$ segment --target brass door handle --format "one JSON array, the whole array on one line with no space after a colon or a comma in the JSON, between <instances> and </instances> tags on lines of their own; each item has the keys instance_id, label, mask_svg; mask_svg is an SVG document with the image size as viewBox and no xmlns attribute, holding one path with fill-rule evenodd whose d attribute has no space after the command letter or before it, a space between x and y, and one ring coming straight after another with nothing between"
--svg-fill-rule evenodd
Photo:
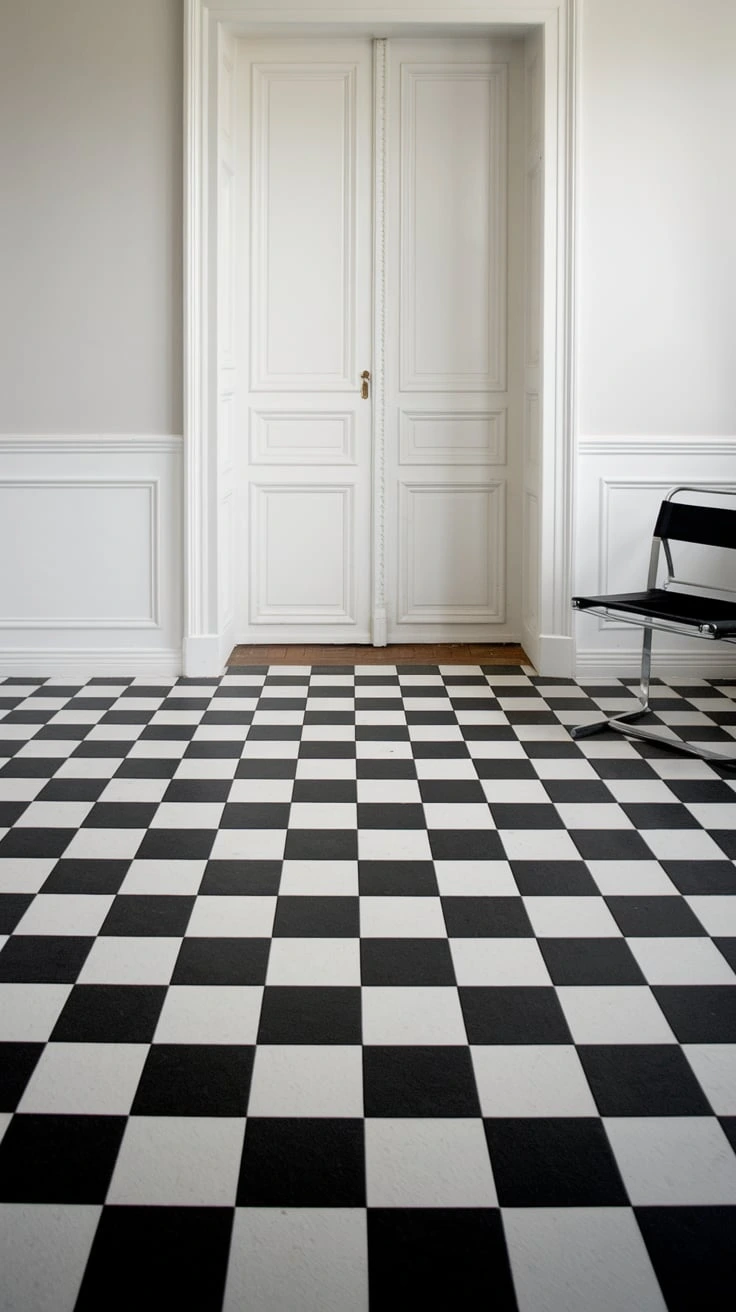
<instances>
[{"instance_id":1,"label":"brass door handle","mask_svg":"<svg viewBox=\"0 0 736 1312\"><path fill-rule=\"evenodd\" d=\"M368 399L369 393L369 383L371 379L371 374L369 370L364 370L361 375L362 382L361 391L361 395L362 399Z\"/></svg>"}]
</instances>

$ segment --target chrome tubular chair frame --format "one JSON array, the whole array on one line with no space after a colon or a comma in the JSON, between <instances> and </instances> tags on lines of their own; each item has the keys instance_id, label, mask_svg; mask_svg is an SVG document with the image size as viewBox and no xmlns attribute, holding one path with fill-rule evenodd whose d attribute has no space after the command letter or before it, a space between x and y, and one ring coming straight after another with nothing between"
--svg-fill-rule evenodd
<instances>
[{"instance_id":1,"label":"chrome tubular chair frame","mask_svg":"<svg viewBox=\"0 0 736 1312\"><path fill-rule=\"evenodd\" d=\"M736 602L723 602L723 593L736 598L736 589L722 587L710 588L706 585L676 578L669 539L663 534L658 535L657 528L672 516L666 509L682 493L736 497L736 489L683 486L671 489L661 506L652 542L645 594L622 594L617 596L590 598L574 597L572 603L575 609L633 624L643 629L640 683L636 709L606 718L591 724L575 726L570 735L576 739L592 736L609 729L634 739L650 741L670 750L736 768L736 740L732 749L720 750L673 739L654 729L634 723L651 712L650 691L653 634L655 630L736 644ZM714 599L722 612L733 607L733 618L723 623L721 619L684 622L675 605L669 615L661 607L661 599L674 583L701 594L704 600ZM736 550L736 509L721 511L719 527L714 536L705 536L705 545L725 546ZM646 594L658 595L659 603L659 614L646 614ZM662 551L667 565L667 575L658 594L656 585ZM639 607L638 613L632 608L627 612L618 608L635 598ZM729 533L729 526L723 515L732 517L732 540L724 541L724 532ZM698 537L686 537L687 542L703 541ZM677 540L676 528L670 535Z\"/></svg>"}]
</instances>

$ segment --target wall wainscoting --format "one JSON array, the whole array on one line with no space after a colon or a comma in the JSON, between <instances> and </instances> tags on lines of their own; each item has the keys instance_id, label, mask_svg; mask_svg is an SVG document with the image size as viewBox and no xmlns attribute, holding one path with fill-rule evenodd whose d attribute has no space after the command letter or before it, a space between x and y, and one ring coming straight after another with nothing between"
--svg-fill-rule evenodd
<instances>
[{"instance_id":1,"label":"wall wainscoting","mask_svg":"<svg viewBox=\"0 0 736 1312\"><path fill-rule=\"evenodd\" d=\"M677 437L644 435L621 438L587 438L579 442L577 476L576 593L613 593L644 588L652 533L659 502L676 485L736 488L736 437ZM575 674L581 678L632 677L639 673L640 628L581 614L577 618ZM736 646L675 639L655 633L653 674L708 678L736 674Z\"/></svg>"},{"instance_id":2,"label":"wall wainscoting","mask_svg":"<svg viewBox=\"0 0 736 1312\"><path fill-rule=\"evenodd\" d=\"M177 674L181 670L182 594L181 507L182 437L165 435L32 435L0 435L0 586L0 674L91 677L99 675Z\"/></svg>"}]
</instances>

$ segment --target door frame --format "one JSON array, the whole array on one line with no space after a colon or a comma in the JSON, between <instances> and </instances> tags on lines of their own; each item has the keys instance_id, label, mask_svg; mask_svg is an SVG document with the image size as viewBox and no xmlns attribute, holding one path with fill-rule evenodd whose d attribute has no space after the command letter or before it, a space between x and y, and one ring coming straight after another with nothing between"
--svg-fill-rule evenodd
<instances>
[{"instance_id":1,"label":"door frame","mask_svg":"<svg viewBox=\"0 0 736 1312\"><path fill-rule=\"evenodd\" d=\"M217 134L220 42L227 33L256 36L343 35L379 37L446 34L453 28L505 35L534 27L542 29L544 48L544 164L542 361L543 379L541 438L542 476L538 541L539 627L533 659L540 673L569 678L574 664L571 605L575 431L575 310L574 239L576 199L576 122L579 25L576 21L576 0L552 0L534 7L521 0L491 0L486 5L426 11L416 4L388 10L369 4L357 11L316 8L311 0L286 8L260 7L257 0L186 0L184 43L184 611L183 670L187 676L211 676L220 673L231 644L232 632L220 609L219 571L229 563L218 560L219 527L217 378L217 230L211 214L217 183ZM376 339L374 345L374 443L373 644L385 644L384 447L381 302L385 277L383 232L378 221L374 235L374 274ZM385 184L385 144L379 128L374 159L377 213ZM382 123L386 63L378 57L375 70L376 124Z\"/></svg>"}]
</instances>

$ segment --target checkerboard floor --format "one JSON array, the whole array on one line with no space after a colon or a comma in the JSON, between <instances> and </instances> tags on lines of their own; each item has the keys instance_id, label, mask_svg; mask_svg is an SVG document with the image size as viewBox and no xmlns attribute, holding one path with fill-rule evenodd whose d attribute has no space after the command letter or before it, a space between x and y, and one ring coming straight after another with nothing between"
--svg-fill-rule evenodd
<instances>
[{"instance_id":1,"label":"checkerboard floor","mask_svg":"<svg viewBox=\"0 0 736 1312\"><path fill-rule=\"evenodd\" d=\"M635 1312L732 1306L736 1182L736 773L611 734L572 742L568 728L630 705L630 684L542 680L526 667L241 667L213 680L90 679L83 687L48 678L0 682L0 1308L5 1312L86 1312L111 1307L337 1312L432 1307L558 1312ZM736 738L736 680L653 684L658 716L670 734L709 742Z\"/></svg>"}]
</instances>

